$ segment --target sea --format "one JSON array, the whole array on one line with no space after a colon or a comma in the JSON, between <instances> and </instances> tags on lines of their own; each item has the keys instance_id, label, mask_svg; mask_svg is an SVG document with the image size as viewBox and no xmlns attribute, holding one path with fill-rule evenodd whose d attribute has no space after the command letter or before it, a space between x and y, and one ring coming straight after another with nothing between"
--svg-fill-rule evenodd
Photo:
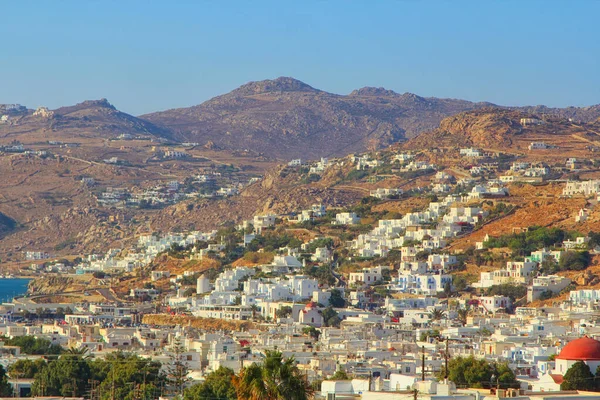
<instances>
[{"instance_id":1,"label":"sea","mask_svg":"<svg viewBox=\"0 0 600 400\"><path fill-rule=\"evenodd\" d=\"M0 278L0 302L8 302L12 301L14 297L22 296L27 293L27 290L30 279L12 278Z\"/></svg>"}]
</instances>

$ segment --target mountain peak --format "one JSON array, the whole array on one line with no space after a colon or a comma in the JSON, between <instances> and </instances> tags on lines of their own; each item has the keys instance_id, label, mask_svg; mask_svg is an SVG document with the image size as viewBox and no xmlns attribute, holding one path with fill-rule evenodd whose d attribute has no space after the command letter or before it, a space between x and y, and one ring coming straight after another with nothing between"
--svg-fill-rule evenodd
<instances>
[{"instance_id":1,"label":"mountain peak","mask_svg":"<svg viewBox=\"0 0 600 400\"><path fill-rule=\"evenodd\" d=\"M382 87L364 87L359 89L355 90L350 93L350 96L398 96L400 95L392 90L386 89Z\"/></svg>"},{"instance_id":2,"label":"mountain peak","mask_svg":"<svg viewBox=\"0 0 600 400\"><path fill-rule=\"evenodd\" d=\"M98 100L86 100L76 105L77 106L84 108L84 107L89 108L96 107L105 108L109 108L115 110L117 109L105 98L102 98Z\"/></svg>"},{"instance_id":3,"label":"mountain peak","mask_svg":"<svg viewBox=\"0 0 600 400\"><path fill-rule=\"evenodd\" d=\"M246 96L264 93L277 92L318 92L320 91L299 80L289 77L280 77L273 80L252 81L243 85L230 93L245 96Z\"/></svg>"},{"instance_id":4,"label":"mountain peak","mask_svg":"<svg viewBox=\"0 0 600 400\"><path fill-rule=\"evenodd\" d=\"M70 106L62 107L55 110L55 113L59 115L64 115L84 110L96 109L100 109L117 110L113 105L109 103L107 99L103 98L98 100L86 100L80 103Z\"/></svg>"}]
</instances>

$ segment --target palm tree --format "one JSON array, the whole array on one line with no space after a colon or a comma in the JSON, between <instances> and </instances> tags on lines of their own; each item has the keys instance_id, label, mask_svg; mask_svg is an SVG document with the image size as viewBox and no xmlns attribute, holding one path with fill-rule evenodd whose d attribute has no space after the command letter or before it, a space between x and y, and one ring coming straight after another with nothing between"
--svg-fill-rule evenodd
<instances>
[{"instance_id":1,"label":"palm tree","mask_svg":"<svg viewBox=\"0 0 600 400\"><path fill-rule=\"evenodd\" d=\"M293 357L283 359L281 352L275 351L266 351L266 356L262 366L254 363L249 367L243 369L238 375L233 378L233 383L237 391L238 399L243 400L306 400L313 399L314 395L313 389L305 377L300 372Z\"/></svg>"},{"instance_id":2,"label":"palm tree","mask_svg":"<svg viewBox=\"0 0 600 400\"><path fill-rule=\"evenodd\" d=\"M445 318L445 312L441 310L437 309L433 309L429 314L430 319L433 321L439 321Z\"/></svg>"},{"instance_id":3,"label":"palm tree","mask_svg":"<svg viewBox=\"0 0 600 400\"><path fill-rule=\"evenodd\" d=\"M90 358L89 353L89 348L87 347L83 347L77 348L72 346L64 352L65 355L72 356L80 357L82 359L88 359Z\"/></svg>"},{"instance_id":4,"label":"palm tree","mask_svg":"<svg viewBox=\"0 0 600 400\"><path fill-rule=\"evenodd\" d=\"M255 304L253 304L251 305L252 317L253 322L256 318L256 313L257 313L259 309L257 305Z\"/></svg>"},{"instance_id":5,"label":"palm tree","mask_svg":"<svg viewBox=\"0 0 600 400\"><path fill-rule=\"evenodd\" d=\"M460 321L463 326L465 326L467 323L467 319L470 314L470 311L468 307L464 308L462 308L458 309L457 313L458 315L457 319Z\"/></svg>"}]
</instances>

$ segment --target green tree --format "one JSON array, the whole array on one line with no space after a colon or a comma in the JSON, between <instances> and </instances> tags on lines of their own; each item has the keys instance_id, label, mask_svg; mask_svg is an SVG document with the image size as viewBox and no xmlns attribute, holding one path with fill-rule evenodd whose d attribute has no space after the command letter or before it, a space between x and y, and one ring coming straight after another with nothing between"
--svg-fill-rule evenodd
<instances>
[{"instance_id":1,"label":"green tree","mask_svg":"<svg viewBox=\"0 0 600 400\"><path fill-rule=\"evenodd\" d=\"M283 306L276 311L276 316L279 318L288 318L292 313L292 307L290 306Z\"/></svg>"},{"instance_id":2,"label":"green tree","mask_svg":"<svg viewBox=\"0 0 600 400\"><path fill-rule=\"evenodd\" d=\"M46 365L35 377L32 387L32 394L35 396L69 396L76 397L84 395L91 375L90 367L87 361L82 356L78 355L64 354L57 360L52 361Z\"/></svg>"},{"instance_id":3,"label":"green tree","mask_svg":"<svg viewBox=\"0 0 600 400\"><path fill-rule=\"evenodd\" d=\"M172 353L170 357L170 364L167 369L169 381L173 388L175 394L183 395L183 390L185 385L189 380L188 376L189 368L184 356L185 349L180 339L176 339L173 344Z\"/></svg>"},{"instance_id":4,"label":"green tree","mask_svg":"<svg viewBox=\"0 0 600 400\"><path fill-rule=\"evenodd\" d=\"M329 306L323 310L322 315L324 323L325 326L338 327L339 327L341 320L338 316L338 313L332 308L334 307Z\"/></svg>"},{"instance_id":5,"label":"green tree","mask_svg":"<svg viewBox=\"0 0 600 400\"><path fill-rule=\"evenodd\" d=\"M458 385L461 385L478 388L482 387L486 384L492 386L497 382L491 382L492 375L496 376L498 382L502 388L514 387L518 385L514 374L506 364L494 364L482 359L476 359L472 356L467 357L456 357L449 360L448 367L448 379ZM438 379L442 379L446 376L445 366L438 374Z\"/></svg>"},{"instance_id":6,"label":"green tree","mask_svg":"<svg viewBox=\"0 0 600 400\"><path fill-rule=\"evenodd\" d=\"M499 295L509 297L513 302L517 299L524 297L527 293L527 287L523 285L517 285L509 283L504 284L494 285L487 289L487 295Z\"/></svg>"},{"instance_id":7,"label":"green tree","mask_svg":"<svg viewBox=\"0 0 600 400\"><path fill-rule=\"evenodd\" d=\"M45 367L47 363L45 359L40 358L36 360L24 359L19 360L12 364L8 365L8 373L11 378L24 379L33 379L37 373L38 373Z\"/></svg>"},{"instance_id":8,"label":"green tree","mask_svg":"<svg viewBox=\"0 0 600 400\"><path fill-rule=\"evenodd\" d=\"M444 285L443 291L446 298L450 297L450 296L452 292L452 285L450 281L447 281Z\"/></svg>"},{"instance_id":9,"label":"green tree","mask_svg":"<svg viewBox=\"0 0 600 400\"><path fill-rule=\"evenodd\" d=\"M560 270L571 270L580 271L585 269L589 266L590 262L590 254L586 251L581 252L571 251L567 251L562 255L560 260L559 265Z\"/></svg>"},{"instance_id":10,"label":"green tree","mask_svg":"<svg viewBox=\"0 0 600 400\"><path fill-rule=\"evenodd\" d=\"M329 300L329 304L333 307L340 308L345 307L346 303L341 291L337 289L333 289L331 292L331 296Z\"/></svg>"},{"instance_id":11,"label":"green tree","mask_svg":"<svg viewBox=\"0 0 600 400\"><path fill-rule=\"evenodd\" d=\"M223 400L237 400L237 395L236 390L233 384L234 371L225 367L221 367L207 375L205 380L202 384L197 384L185 390L183 400L212 400L216 399Z\"/></svg>"},{"instance_id":12,"label":"green tree","mask_svg":"<svg viewBox=\"0 0 600 400\"><path fill-rule=\"evenodd\" d=\"M350 378L346 372L342 369L338 369L330 379L331 380L349 380Z\"/></svg>"},{"instance_id":13,"label":"green tree","mask_svg":"<svg viewBox=\"0 0 600 400\"><path fill-rule=\"evenodd\" d=\"M470 310L467 306L466 308L461 308L457 310L457 318L464 327L467 323L468 316L470 315Z\"/></svg>"},{"instance_id":14,"label":"green tree","mask_svg":"<svg viewBox=\"0 0 600 400\"><path fill-rule=\"evenodd\" d=\"M9 397L13 395L12 387L11 386L8 382L8 378L6 374L6 371L2 365L0 365L0 396L7 397Z\"/></svg>"},{"instance_id":15,"label":"green tree","mask_svg":"<svg viewBox=\"0 0 600 400\"><path fill-rule=\"evenodd\" d=\"M298 368L293 357L284 359L281 353L276 351L266 351L266 356L262 365L254 363L249 367L242 369L239 374L233 378L233 384L236 389L239 400L305 400L312 399L314 395L313 389L306 378Z\"/></svg>"},{"instance_id":16,"label":"green tree","mask_svg":"<svg viewBox=\"0 0 600 400\"><path fill-rule=\"evenodd\" d=\"M461 275L453 275L453 283L454 289L458 292L464 291L468 287L468 283L465 277Z\"/></svg>"},{"instance_id":17,"label":"green tree","mask_svg":"<svg viewBox=\"0 0 600 400\"><path fill-rule=\"evenodd\" d=\"M321 333L320 330L317 329L313 326L307 326L302 329L303 334L307 335L316 340L318 340L319 337Z\"/></svg>"},{"instance_id":18,"label":"green tree","mask_svg":"<svg viewBox=\"0 0 600 400\"><path fill-rule=\"evenodd\" d=\"M101 400L121 399L126 400L148 400L157 398L165 384L165 377L161 372L161 365L160 363L141 358L136 355L119 352L107 355L104 359L97 359L92 361L88 361L90 368L92 379L100 382L98 392L102 394Z\"/></svg>"},{"instance_id":19,"label":"green tree","mask_svg":"<svg viewBox=\"0 0 600 400\"><path fill-rule=\"evenodd\" d=\"M441 334L439 330L435 329L436 330L429 330L421 333L419 337L419 341L427 341L429 337L430 338L441 338Z\"/></svg>"},{"instance_id":20,"label":"green tree","mask_svg":"<svg viewBox=\"0 0 600 400\"><path fill-rule=\"evenodd\" d=\"M48 339L36 338L33 336L19 336L21 337L8 338L4 339L5 345L20 347L22 353L33 355L56 355L61 354L63 350L61 346L52 344Z\"/></svg>"},{"instance_id":21,"label":"green tree","mask_svg":"<svg viewBox=\"0 0 600 400\"><path fill-rule=\"evenodd\" d=\"M433 309L429 314L429 319L430 317L431 321L439 321L445 318L446 315L445 312L439 309Z\"/></svg>"},{"instance_id":22,"label":"green tree","mask_svg":"<svg viewBox=\"0 0 600 400\"><path fill-rule=\"evenodd\" d=\"M588 365L581 361L576 361L567 371L563 377L563 381L560 386L561 390L594 390L596 385L595 384L594 378Z\"/></svg>"}]
</instances>

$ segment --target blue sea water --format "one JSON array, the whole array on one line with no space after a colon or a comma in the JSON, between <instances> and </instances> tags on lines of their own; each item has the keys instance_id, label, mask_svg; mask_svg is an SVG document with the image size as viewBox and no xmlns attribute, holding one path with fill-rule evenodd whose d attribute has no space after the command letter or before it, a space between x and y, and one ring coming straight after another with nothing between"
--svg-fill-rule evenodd
<instances>
[{"instance_id":1,"label":"blue sea water","mask_svg":"<svg viewBox=\"0 0 600 400\"><path fill-rule=\"evenodd\" d=\"M12 301L14 297L20 296L24 295L27 291L28 283L31 281L28 279L0 279L0 302Z\"/></svg>"}]
</instances>

